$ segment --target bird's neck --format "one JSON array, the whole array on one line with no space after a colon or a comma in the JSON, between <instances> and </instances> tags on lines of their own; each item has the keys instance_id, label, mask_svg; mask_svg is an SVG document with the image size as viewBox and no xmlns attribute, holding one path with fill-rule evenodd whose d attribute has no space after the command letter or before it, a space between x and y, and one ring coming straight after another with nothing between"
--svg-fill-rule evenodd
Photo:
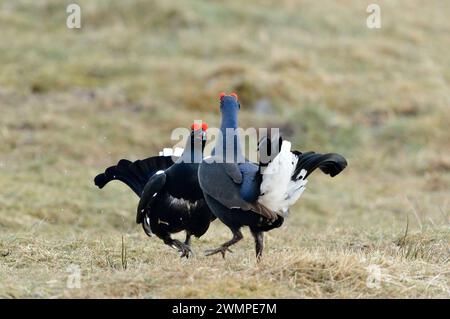
<instances>
[{"instance_id":1,"label":"bird's neck","mask_svg":"<svg viewBox=\"0 0 450 319\"><path fill-rule=\"evenodd\" d=\"M203 156L204 143L202 140L194 138L189 138L186 143L182 156L181 156L180 160L185 163L201 163Z\"/></svg>"},{"instance_id":2,"label":"bird's neck","mask_svg":"<svg viewBox=\"0 0 450 319\"><path fill-rule=\"evenodd\" d=\"M221 126L221 131L224 136L225 136L226 131L227 127L229 129L237 129L238 127L238 121L237 112L233 111L234 110L231 110L227 111L223 111L222 115Z\"/></svg>"},{"instance_id":3,"label":"bird's neck","mask_svg":"<svg viewBox=\"0 0 450 319\"><path fill-rule=\"evenodd\" d=\"M232 161L235 162L240 162L243 157L240 144L238 130L237 132L238 124L238 119L237 112L231 108L227 110L223 110L222 114L221 129L220 127L222 138L218 142L216 153L220 150L223 153L218 155L225 161L228 162Z\"/></svg>"}]
</instances>

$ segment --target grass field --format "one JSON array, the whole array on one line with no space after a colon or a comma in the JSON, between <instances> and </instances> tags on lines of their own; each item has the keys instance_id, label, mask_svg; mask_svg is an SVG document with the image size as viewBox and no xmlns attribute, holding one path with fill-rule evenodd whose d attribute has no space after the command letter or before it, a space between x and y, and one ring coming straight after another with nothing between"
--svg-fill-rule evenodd
<instances>
[{"instance_id":1,"label":"grass field","mask_svg":"<svg viewBox=\"0 0 450 319\"><path fill-rule=\"evenodd\" d=\"M66 28L66 1L0 0L0 298L182 297L403 298L450 298L450 22L450 1L376 1L381 7L382 29L366 28L366 6L373 1L192 1L105 1L76 1L82 9L82 29ZM309 178L308 188L282 227L267 234L265 254L260 264L255 263L253 240L246 229L243 240L226 259L203 256L203 251L231 238L228 230L216 220L205 237L193 241L194 257L186 261L155 237L149 239L134 222L137 197L124 185L116 182L99 191L93 184L93 177L122 158L139 159L156 153L169 144L172 128L189 126L194 119L202 119L215 127L219 122L217 95L222 91L235 91L241 96L241 127L280 127L296 149L341 153L350 161L347 169L334 179L316 173ZM70 288L66 283L74 267L81 271L81 288Z\"/></svg>"}]
</instances>

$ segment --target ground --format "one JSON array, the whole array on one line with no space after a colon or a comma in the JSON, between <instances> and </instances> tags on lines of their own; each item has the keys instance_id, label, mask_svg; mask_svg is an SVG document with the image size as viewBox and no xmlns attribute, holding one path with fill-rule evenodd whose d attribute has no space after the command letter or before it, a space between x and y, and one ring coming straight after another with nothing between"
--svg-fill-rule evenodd
<instances>
[{"instance_id":1,"label":"ground","mask_svg":"<svg viewBox=\"0 0 450 319\"><path fill-rule=\"evenodd\" d=\"M82 11L82 29L66 28L66 1L10 1L0 2L0 297L60 298L65 297L177 297L383 298L450 298L450 219L449 208L450 170L450 54L449 2L441 1L377 1L381 8L382 29L366 28L368 1L160 1L77 1ZM173 145L169 135L174 127L188 127L194 119L202 119L215 127L219 122L217 96L220 91L239 93L242 105L240 121L242 127L279 127L296 149L341 153L350 164L342 174L332 179L317 172L309 178L308 187L282 227L267 234L263 260L256 264L252 239L248 231L224 261L220 256L205 257L202 252L229 239L231 233L217 220L205 236L192 242L195 255L186 261L155 237L149 239L134 222L137 198L126 186L114 182L101 191L94 186L93 177L122 158L137 159L157 153L162 147Z\"/></svg>"}]
</instances>

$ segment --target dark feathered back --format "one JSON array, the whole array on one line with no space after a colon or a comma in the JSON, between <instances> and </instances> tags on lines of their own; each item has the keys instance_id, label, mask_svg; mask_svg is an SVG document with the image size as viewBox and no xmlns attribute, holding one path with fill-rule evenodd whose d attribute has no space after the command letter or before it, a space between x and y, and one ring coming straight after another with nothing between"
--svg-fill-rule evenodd
<instances>
[{"instance_id":1,"label":"dark feathered back","mask_svg":"<svg viewBox=\"0 0 450 319\"><path fill-rule=\"evenodd\" d=\"M140 197L145 186L150 177L155 174L159 170L164 170L174 164L171 156L155 156L142 160L138 160L134 162L124 159L120 160L117 165L107 168L104 173L97 175L94 180L95 184L100 188L102 188L109 182L113 180L120 180L128 186Z\"/></svg>"}]
</instances>

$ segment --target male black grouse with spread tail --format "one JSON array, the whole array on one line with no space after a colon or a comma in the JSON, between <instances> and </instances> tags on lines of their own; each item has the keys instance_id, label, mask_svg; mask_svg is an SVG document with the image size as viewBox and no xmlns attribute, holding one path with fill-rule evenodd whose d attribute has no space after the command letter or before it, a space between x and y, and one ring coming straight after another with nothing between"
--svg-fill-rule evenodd
<instances>
[{"instance_id":1,"label":"male black grouse with spread tail","mask_svg":"<svg viewBox=\"0 0 450 319\"><path fill-rule=\"evenodd\" d=\"M266 156L267 162L257 164L247 161L242 154L238 134L238 113L240 105L236 94L226 95L222 93L220 99L220 110L222 114L221 135L217 140L212 156L204 159L199 168L199 181L207 203L212 211L233 233L233 238L216 249L208 250L207 255L219 253L224 257L230 246L241 240L243 236L240 230L243 226L248 226L255 240L256 256L259 261L263 250L263 232L282 226L288 208L295 203L305 188L306 177L317 168L332 176L339 174L346 166L348 162L339 154L318 154L311 152L303 154L297 151L290 152L290 142L282 141L281 147L276 147L273 140L263 139L259 145L261 153L261 147L269 145L274 153ZM260 169L264 166L264 172Z\"/></svg>"},{"instance_id":2,"label":"male black grouse with spread tail","mask_svg":"<svg viewBox=\"0 0 450 319\"><path fill-rule=\"evenodd\" d=\"M102 189L107 183L113 180L120 180L131 188L140 198L137 210L136 222L142 225L146 235L154 234L164 241L164 243L179 250L182 257L188 258L191 251L189 244L191 236L201 237L208 229L210 224L215 218L206 204L198 182L198 168L203 156L203 151L205 146L207 125L194 123L191 129L191 133L184 150L179 158L169 153L133 162L123 159L119 161L117 165L109 167L105 172L95 177L95 184ZM186 238L184 243L176 239L171 239L171 234L185 230Z\"/></svg>"}]
</instances>

